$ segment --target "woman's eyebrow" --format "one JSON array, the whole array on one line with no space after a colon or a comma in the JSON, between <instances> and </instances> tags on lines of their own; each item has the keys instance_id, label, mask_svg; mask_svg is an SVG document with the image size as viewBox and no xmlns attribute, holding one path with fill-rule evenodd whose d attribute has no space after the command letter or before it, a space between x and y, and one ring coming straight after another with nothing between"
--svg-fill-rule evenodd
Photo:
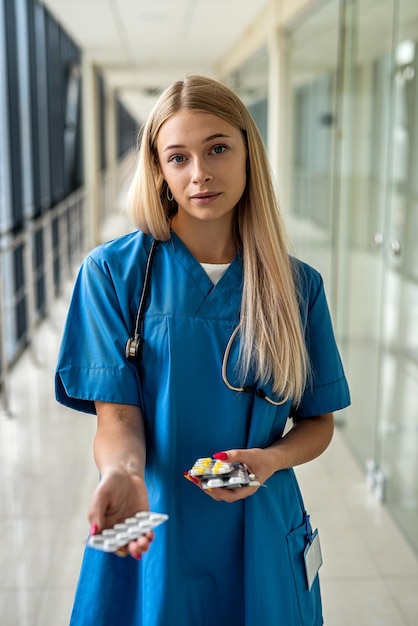
<instances>
[{"instance_id":1,"label":"woman's eyebrow","mask_svg":"<svg viewBox=\"0 0 418 626\"><path fill-rule=\"evenodd\" d=\"M209 136L202 140L202 143L206 143L215 139L223 138L224 139L230 139L232 138L228 135L224 133L216 133ZM169 150L176 149L184 149L186 146L182 144L170 144L164 148L164 152Z\"/></svg>"},{"instance_id":2,"label":"woman's eyebrow","mask_svg":"<svg viewBox=\"0 0 418 626\"><path fill-rule=\"evenodd\" d=\"M203 139L203 143L210 141L214 139L221 138L226 138L230 139L231 137L228 135L224 133L216 133L212 135L211 135L204 140Z\"/></svg>"}]
</instances>

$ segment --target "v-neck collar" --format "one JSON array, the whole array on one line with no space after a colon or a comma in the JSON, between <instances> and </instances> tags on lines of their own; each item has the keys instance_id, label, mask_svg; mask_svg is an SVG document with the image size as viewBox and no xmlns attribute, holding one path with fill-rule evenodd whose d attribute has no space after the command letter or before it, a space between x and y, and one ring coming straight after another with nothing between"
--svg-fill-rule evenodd
<instances>
[{"instance_id":1,"label":"v-neck collar","mask_svg":"<svg viewBox=\"0 0 418 626\"><path fill-rule=\"evenodd\" d=\"M226 306L232 295L237 289L241 290L242 286L242 261L240 252L237 253L227 269L216 285L214 285L200 263L174 231L171 231L171 243L173 247L176 258L182 265L190 277L201 292L204 298L198 314L206 313L206 309L210 309L213 314L212 306L219 313Z\"/></svg>"}]
</instances>

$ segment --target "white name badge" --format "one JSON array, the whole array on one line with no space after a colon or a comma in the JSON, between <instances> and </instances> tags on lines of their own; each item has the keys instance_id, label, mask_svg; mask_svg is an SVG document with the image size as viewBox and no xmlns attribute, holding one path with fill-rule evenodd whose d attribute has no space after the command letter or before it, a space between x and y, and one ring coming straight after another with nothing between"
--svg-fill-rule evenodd
<instances>
[{"instance_id":1,"label":"white name badge","mask_svg":"<svg viewBox=\"0 0 418 626\"><path fill-rule=\"evenodd\" d=\"M308 588L310 591L320 568L323 562L319 537L318 531L316 529L312 535L312 539L306 547L304 553L305 566L308 586Z\"/></svg>"}]
</instances>

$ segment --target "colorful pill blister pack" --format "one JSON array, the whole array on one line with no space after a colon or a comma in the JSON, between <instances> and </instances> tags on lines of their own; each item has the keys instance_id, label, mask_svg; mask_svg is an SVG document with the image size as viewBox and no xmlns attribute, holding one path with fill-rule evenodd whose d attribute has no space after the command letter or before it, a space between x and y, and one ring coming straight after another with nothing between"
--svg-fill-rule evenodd
<instances>
[{"instance_id":1,"label":"colorful pill blister pack","mask_svg":"<svg viewBox=\"0 0 418 626\"><path fill-rule=\"evenodd\" d=\"M133 517L125 519L124 523L115 524L112 529L105 529L100 534L88 536L87 546L106 552L114 552L125 546L131 541L135 540L143 534L157 527L168 519L168 515L164 514L148 512L139 512Z\"/></svg>"},{"instance_id":2,"label":"colorful pill blister pack","mask_svg":"<svg viewBox=\"0 0 418 626\"><path fill-rule=\"evenodd\" d=\"M189 471L185 473L185 477L189 479L199 479L203 489L208 489L222 487L229 489L233 489L245 486L258 486L261 484L256 480L254 475L249 473L245 465L236 462L232 463L207 457L197 459L193 466Z\"/></svg>"}]
</instances>

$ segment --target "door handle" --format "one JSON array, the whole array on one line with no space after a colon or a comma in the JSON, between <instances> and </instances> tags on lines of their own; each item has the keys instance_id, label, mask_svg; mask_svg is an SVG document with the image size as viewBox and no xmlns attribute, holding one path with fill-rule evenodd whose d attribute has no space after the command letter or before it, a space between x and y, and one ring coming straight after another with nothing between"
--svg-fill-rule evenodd
<instances>
[{"instance_id":1,"label":"door handle","mask_svg":"<svg viewBox=\"0 0 418 626\"><path fill-rule=\"evenodd\" d=\"M402 249L401 242L398 240L392 240L390 244L390 248L393 256L398 257L401 255Z\"/></svg>"},{"instance_id":2,"label":"door handle","mask_svg":"<svg viewBox=\"0 0 418 626\"><path fill-rule=\"evenodd\" d=\"M384 236L382 232L376 232L373 237L373 243L376 248L380 247L383 245L384 241Z\"/></svg>"}]
</instances>

